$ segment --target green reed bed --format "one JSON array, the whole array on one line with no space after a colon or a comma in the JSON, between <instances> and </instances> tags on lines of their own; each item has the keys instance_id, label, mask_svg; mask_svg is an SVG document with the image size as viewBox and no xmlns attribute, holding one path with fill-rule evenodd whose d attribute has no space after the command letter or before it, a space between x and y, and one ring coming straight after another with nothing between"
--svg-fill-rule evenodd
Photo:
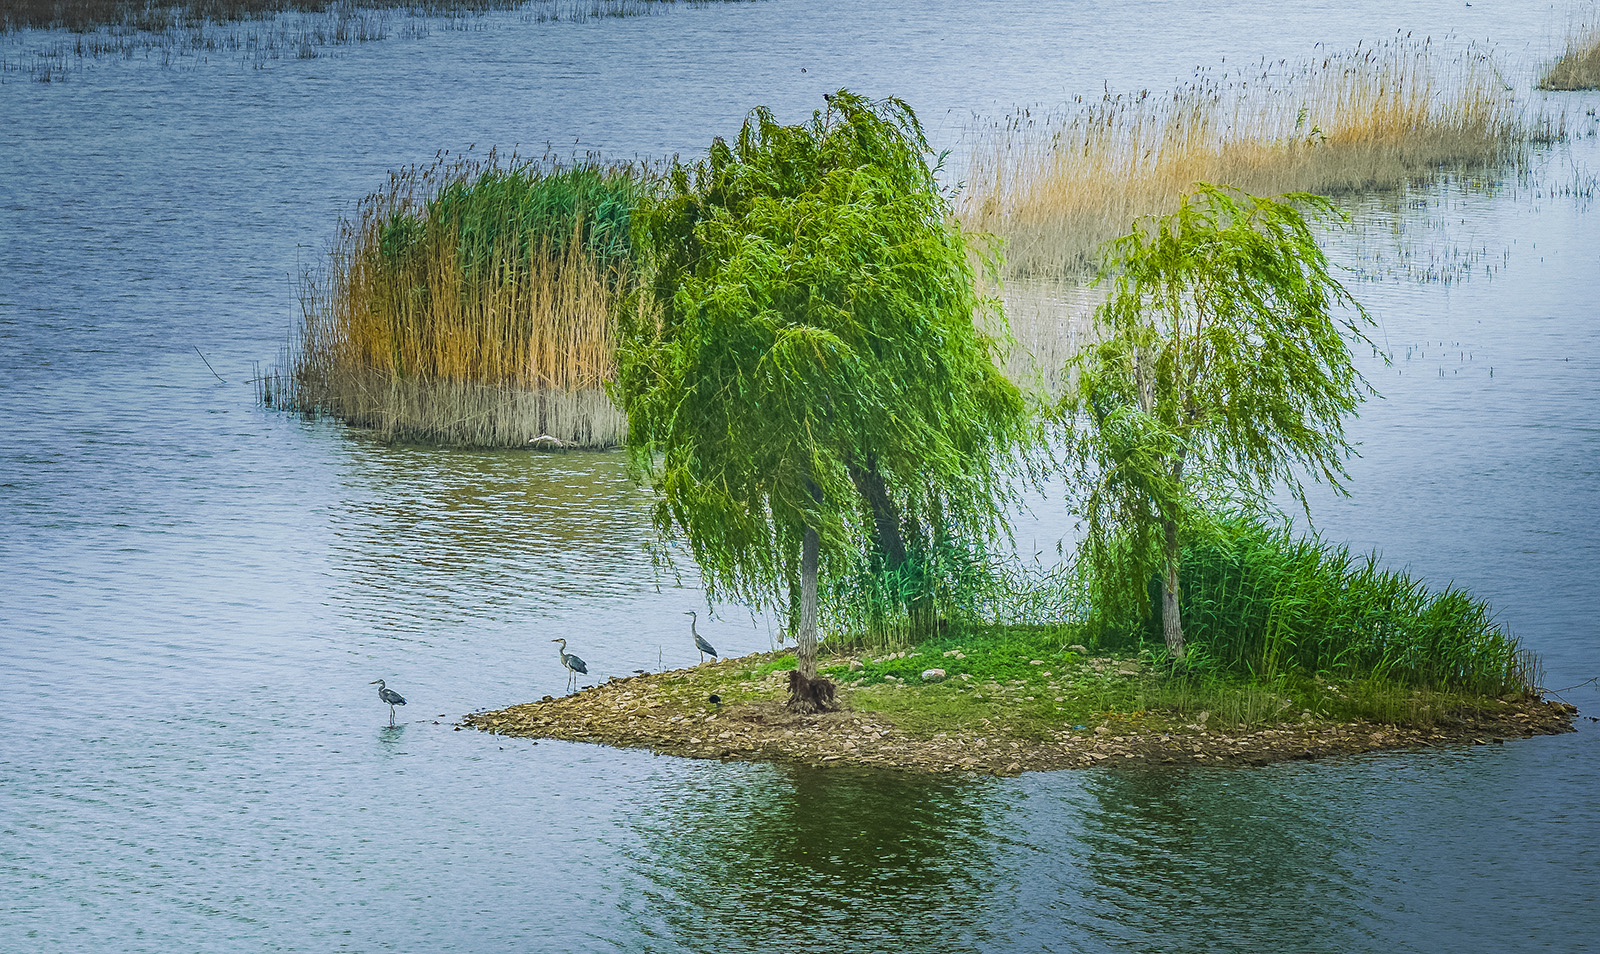
<instances>
[{"instance_id":1,"label":"green reed bed","mask_svg":"<svg viewBox=\"0 0 1600 954\"><path fill-rule=\"evenodd\" d=\"M1328 544L1314 536L1297 537L1288 529L1245 518L1222 519L1184 551L1180 580L1185 626L1197 654L1217 669L1264 679L1293 676L1370 680L1406 687L1497 695L1531 688L1530 658L1496 618L1488 605L1455 586L1433 589L1404 572L1382 569L1377 554L1354 556L1347 547Z\"/></svg>"},{"instance_id":2,"label":"green reed bed","mask_svg":"<svg viewBox=\"0 0 1600 954\"><path fill-rule=\"evenodd\" d=\"M513 161L502 165L493 156L481 162L449 161L396 174L343 223L327 266L306 275L302 296L304 322L287 358L288 372L266 382L265 400L291 409L325 412L392 437L461 446L519 446L545 435L564 445L608 447L622 441L626 423L604 394L615 372L612 330L633 273L629 229L632 204L646 174L637 167Z\"/></svg>"}]
</instances>

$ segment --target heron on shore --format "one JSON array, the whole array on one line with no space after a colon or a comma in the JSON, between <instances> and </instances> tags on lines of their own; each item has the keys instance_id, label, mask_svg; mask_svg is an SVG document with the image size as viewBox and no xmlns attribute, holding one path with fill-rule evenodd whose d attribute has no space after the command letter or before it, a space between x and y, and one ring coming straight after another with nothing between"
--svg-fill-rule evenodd
<instances>
[{"instance_id":1,"label":"heron on shore","mask_svg":"<svg viewBox=\"0 0 1600 954\"><path fill-rule=\"evenodd\" d=\"M719 657L717 651L708 641L698 634L696 627L697 615L696 611L688 611L685 615L691 615L691 633L694 643L701 654L701 663L705 661L705 656L709 655L715 659Z\"/></svg>"},{"instance_id":2,"label":"heron on shore","mask_svg":"<svg viewBox=\"0 0 1600 954\"><path fill-rule=\"evenodd\" d=\"M387 687L383 678L368 684L379 686L378 694L381 701L389 704L391 717L390 722L392 728L395 724L395 714L394 707L398 705L402 706L406 704L404 697L396 691Z\"/></svg>"},{"instance_id":3,"label":"heron on shore","mask_svg":"<svg viewBox=\"0 0 1600 954\"><path fill-rule=\"evenodd\" d=\"M566 639L553 639L552 642L561 644L558 651L561 663L569 671L568 690L576 690L577 674L588 674L586 663L578 656L566 650Z\"/></svg>"}]
</instances>

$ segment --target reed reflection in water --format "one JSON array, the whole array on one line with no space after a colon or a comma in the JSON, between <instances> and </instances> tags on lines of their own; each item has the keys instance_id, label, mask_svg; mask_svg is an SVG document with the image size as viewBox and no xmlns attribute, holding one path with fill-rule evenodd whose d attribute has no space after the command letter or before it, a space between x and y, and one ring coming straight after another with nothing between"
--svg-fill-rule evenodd
<instances>
[{"instance_id":1,"label":"reed reflection in water","mask_svg":"<svg viewBox=\"0 0 1600 954\"><path fill-rule=\"evenodd\" d=\"M346 453L329 506L329 602L347 630L402 640L442 665L468 664L487 692L478 705L520 703L559 692L566 675L549 640L563 637L591 666L587 686L611 677L693 664L697 659L684 612L700 611L703 631L724 651L736 655L772 648L772 625L737 607L718 606L710 618L691 560L679 559L677 571L658 572L645 546L653 537L649 516L650 494L628 478L624 454L603 452L465 451L385 444L354 434L344 442Z\"/></svg>"}]
</instances>

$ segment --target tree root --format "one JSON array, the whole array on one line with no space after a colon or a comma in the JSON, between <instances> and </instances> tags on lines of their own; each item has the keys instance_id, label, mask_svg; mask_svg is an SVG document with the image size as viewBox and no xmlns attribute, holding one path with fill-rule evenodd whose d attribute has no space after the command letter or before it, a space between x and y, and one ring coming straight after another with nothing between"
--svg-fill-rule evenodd
<instances>
[{"instance_id":1,"label":"tree root","mask_svg":"<svg viewBox=\"0 0 1600 954\"><path fill-rule=\"evenodd\" d=\"M823 676L810 679L797 670L790 672L789 679L790 697L786 705L787 710L798 713L814 713L835 711L839 708L836 698L836 684Z\"/></svg>"}]
</instances>

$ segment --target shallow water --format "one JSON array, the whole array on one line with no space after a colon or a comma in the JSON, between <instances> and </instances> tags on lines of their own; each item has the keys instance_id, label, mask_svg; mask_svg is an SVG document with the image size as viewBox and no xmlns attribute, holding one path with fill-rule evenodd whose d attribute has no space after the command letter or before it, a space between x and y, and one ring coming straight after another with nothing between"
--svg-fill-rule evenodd
<instances>
[{"instance_id":1,"label":"shallow water","mask_svg":"<svg viewBox=\"0 0 1600 954\"><path fill-rule=\"evenodd\" d=\"M797 118L839 85L908 98L941 146L955 146L966 116L1103 88L1169 87L1196 66L1341 48L1408 29L1497 42L1512 62L1527 63L1558 45L1565 10L1495 4L1280 4L1242 15L1226 4L922 4L891 7L775 0L603 22L536 24L509 15L257 68L223 56L170 69L142 58L99 60L50 85L0 76L0 786L0 951L745 950L1421 951L1593 949L1600 875L1600 746L1589 721L1578 734L1495 746L1232 771L1068 772L972 782L712 763L452 731L461 713L559 691L564 679L549 639L567 637L599 676L694 662L682 612L706 607L692 579L657 578L644 551L647 497L627 483L618 455L470 453L378 445L335 426L255 409L248 377L278 350L296 315L294 276L325 249L336 218L393 168L471 145L650 155L698 151L758 102ZM1491 190L1426 189L1395 217L1432 256L1475 265L1449 284L1404 282L1377 241L1349 241L1377 275L1358 287L1393 363L1364 365L1381 393L1350 429L1363 446L1346 500L1318 493L1312 510L1324 534L1488 597L1562 688L1600 674L1594 574L1600 563L1600 333L1595 322L1600 223L1583 200L1550 192L1600 169L1595 139L1543 153L1530 178ZM768 649L768 623L726 607L702 629L725 654ZM1018 516L1018 546L1050 552L1069 527L1055 500ZM381 676L410 698L394 730L368 682ZM1566 696L1600 715L1594 689Z\"/></svg>"}]
</instances>

